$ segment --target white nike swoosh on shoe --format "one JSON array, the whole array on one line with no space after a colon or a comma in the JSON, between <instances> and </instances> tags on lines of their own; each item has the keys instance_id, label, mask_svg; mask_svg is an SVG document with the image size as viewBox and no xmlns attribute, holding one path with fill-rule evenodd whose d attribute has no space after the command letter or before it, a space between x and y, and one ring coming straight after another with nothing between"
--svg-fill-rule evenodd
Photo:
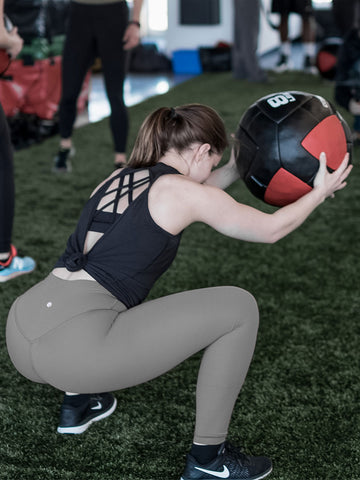
<instances>
[{"instance_id":1,"label":"white nike swoosh on shoe","mask_svg":"<svg viewBox=\"0 0 360 480\"><path fill-rule=\"evenodd\" d=\"M91 410L100 410L102 408L102 404L98 401L97 400L97 405L93 407L91 407Z\"/></svg>"},{"instance_id":2,"label":"white nike swoosh on shoe","mask_svg":"<svg viewBox=\"0 0 360 480\"><path fill-rule=\"evenodd\" d=\"M229 478L230 474L229 470L228 469L224 464L223 466L223 470L222 472L209 470L201 468L202 467L194 467L198 470L203 472L214 476L218 478Z\"/></svg>"}]
</instances>

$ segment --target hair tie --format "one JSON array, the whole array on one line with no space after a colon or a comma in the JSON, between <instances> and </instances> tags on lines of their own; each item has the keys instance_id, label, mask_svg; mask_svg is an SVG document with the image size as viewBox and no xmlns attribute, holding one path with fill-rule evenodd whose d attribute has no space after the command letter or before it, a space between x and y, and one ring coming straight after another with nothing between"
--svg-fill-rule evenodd
<instances>
[{"instance_id":1,"label":"hair tie","mask_svg":"<svg viewBox=\"0 0 360 480\"><path fill-rule=\"evenodd\" d=\"M171 107L170 110L170 117L171 119L175 119L177 115L177 113L175 109L176 108Z\"/></svg>"}]
</instances>

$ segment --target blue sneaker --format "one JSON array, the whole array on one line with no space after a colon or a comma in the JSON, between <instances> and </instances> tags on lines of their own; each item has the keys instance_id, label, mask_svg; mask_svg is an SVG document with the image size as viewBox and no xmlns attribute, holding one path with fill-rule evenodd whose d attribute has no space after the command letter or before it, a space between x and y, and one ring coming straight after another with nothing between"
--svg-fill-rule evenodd
<instances>
[{"instance_id":1,"label":"blue sneaker","mask_svg":"<svg viewBox=\"0 0 360 480\"><path fill-rule=\"evenodd\" d=\"M209 463L205 465L199 464L194 458L189 455L187 457L187 461L185 470L180 480L214 480L218 479L239 480L258 480L263 479L271 473L272 469L272 461L266 457L257 456L250 456L243 453L237 448L226 442L220 448L217 457Z\"/></svg>"},{"instance_id":2,"label":"blue sneaker","mask_svg":"<svg viewBox=\"0 0 360 480\"><path fill-rule=\"evenodd\" d=\"M35 269L36 264L34 260L30 257L21 257L17 255L17 251L15 247L11 244L10 258L5 262L0 262L0 283L5 282L14 278L18 276L30 273Z\"/></svg>"}]
</instances>

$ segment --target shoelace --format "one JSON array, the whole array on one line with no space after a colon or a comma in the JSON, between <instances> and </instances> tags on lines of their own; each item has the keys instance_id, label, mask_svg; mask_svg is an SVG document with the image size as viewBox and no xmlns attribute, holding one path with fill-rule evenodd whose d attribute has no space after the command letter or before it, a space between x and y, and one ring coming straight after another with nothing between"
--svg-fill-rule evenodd
<instances>
[{"instance_id":1,"label":"shoelace","mask_svg":"<svg viewBox=\"0 0 360 480\"><path fill-rule=\"evenodd\" d=\"M225 450L225 456L227 456L231 458L231 459L235 459L242 466L249 466L251 462L249 456L245 454L241 451L242 447L235 447L229 443L227 441L224 448Z\"/></svg>"}]
</instances>

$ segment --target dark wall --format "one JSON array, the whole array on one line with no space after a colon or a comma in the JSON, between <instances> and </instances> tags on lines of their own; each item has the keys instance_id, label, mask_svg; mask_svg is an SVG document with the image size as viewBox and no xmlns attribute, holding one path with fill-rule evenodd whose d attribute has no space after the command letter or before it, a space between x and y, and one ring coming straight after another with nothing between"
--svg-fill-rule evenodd
<instances>
[{"instance_id":1,"label":"dark wall","mask_svg":"<svg viewBox=\"0 0 360 480\"><path fill-rule=\"evenodd\" d=\"M333 13L335 21L340 31L341 35L343 35L354 27L357 20L359 20L358 16L360 12L360 0L333 0Z\"/></svg>"},{"instance_id":2,"label":"dark wall","mask_svg":"<svg viewBox=\"0 0 360 480\"><path fill-rule=\"evenodd\" d=\"M183 25L205 25L220 24L220 9L219 0L180 0L180 23Z\"/></svg>"}]
</instances>

